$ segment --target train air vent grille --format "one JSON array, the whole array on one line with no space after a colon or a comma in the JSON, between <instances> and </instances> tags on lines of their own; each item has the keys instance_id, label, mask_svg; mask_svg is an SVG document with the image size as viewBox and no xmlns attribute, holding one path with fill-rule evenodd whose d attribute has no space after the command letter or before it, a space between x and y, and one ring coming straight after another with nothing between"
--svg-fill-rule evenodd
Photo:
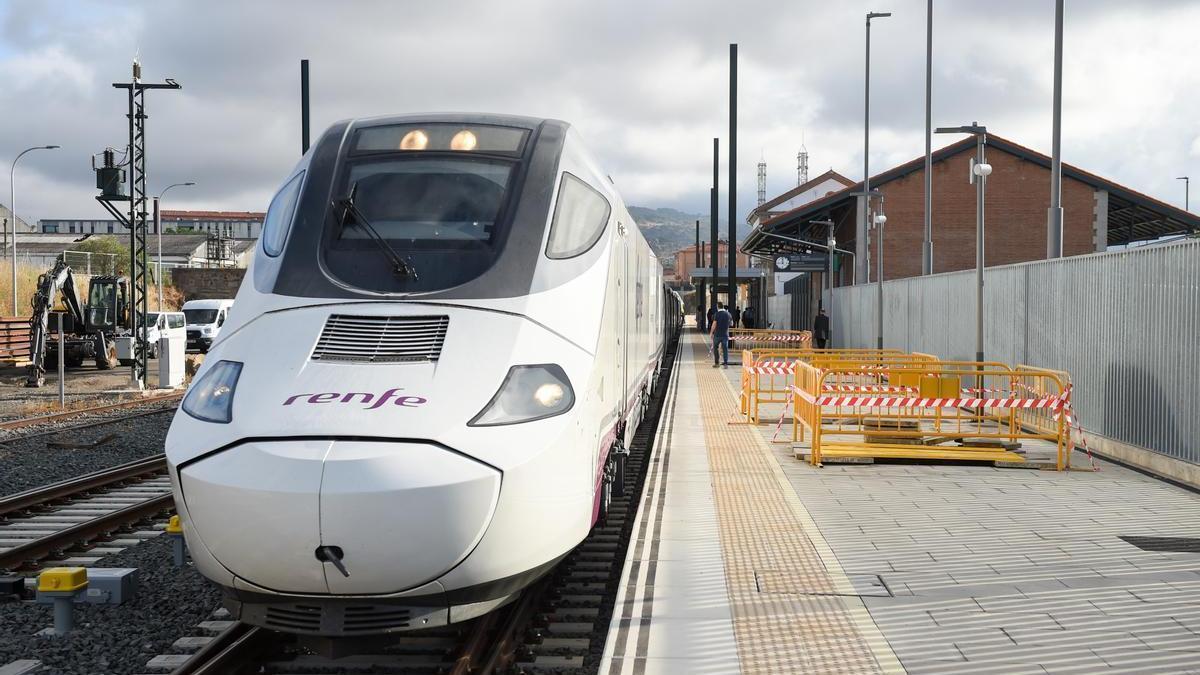
<instances>
[{"instance_id":1,"label":"train air vent grille","mask_svg":"<svg viewBox=\"0 0 1200 675\"><path fill-rule=\"evenodd\" d=\"M283 630L302 632L310 631L317 632L321 629L322 609L317 606L289 605L267 606L264 624L268 627Z\"/></svg>"},{"instance_id":2,"label":"train air vent grille","mask_svg":"<svg viewBox=\"0 0 1200 675\"><path fill-rule=\"evenodd\" d=\"M311 360L330 362L392 363L437 361L446 336L449 320L447 316L369 316L331 315L326 322L312 355Z\"/></svg>"}]
</instances>

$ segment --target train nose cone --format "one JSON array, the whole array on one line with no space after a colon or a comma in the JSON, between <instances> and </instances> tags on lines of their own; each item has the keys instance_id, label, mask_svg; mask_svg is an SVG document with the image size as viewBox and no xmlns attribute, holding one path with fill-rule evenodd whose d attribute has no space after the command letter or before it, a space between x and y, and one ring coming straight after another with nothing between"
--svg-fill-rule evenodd
<instances>
[{"instance_id":1,"label":"train nose cone","mask_svg":"<svg viewBox=\"0 0 1200 675\"><path fill-rule=\"evenodd\" d=\"M493 515L502 476L495 469L441 447L421 442L325 441L256 442L243 444L184 466L180 473L181 490L199 537L218 561L239 577L257 585L285 593L380 594L401 591L434 580L459 563L477 544Z\"/></svg>"}]
</instances>

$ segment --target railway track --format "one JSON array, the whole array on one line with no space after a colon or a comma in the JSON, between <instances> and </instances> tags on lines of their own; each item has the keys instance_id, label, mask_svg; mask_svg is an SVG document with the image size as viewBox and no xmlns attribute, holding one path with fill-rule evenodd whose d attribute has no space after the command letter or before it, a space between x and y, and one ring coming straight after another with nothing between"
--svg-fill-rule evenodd
<instances>
[{"instance_id":1,"label":"railway track","mask_svg":"<svg viewBox=\"0 0 1200 675\"><path fill-rule=\"evenodd\" d=\"M138 399L105 405L82 408L0 422L0 431L11 431L48 424L53 424L83 416L103 414L115 411L170 401L180 401L186 392L176 392L169 394ZM72 429L119 421L144 415L156 414L175 409L171 408L163 408L89 422L79 425L60 427L42 433L57 433ZM39 434L29 434L20 436L25 437Z\"/></svg>"},{"instance_id":2,"label":"railway track","mask_svg":"<svg viewBox=\"0 0 1200 675\"><path fill-rule=\"evenodd\" d=\"M18 570L29 567L48 557L55 557L92 543L114 532L173 509L174 505L166 472L166 456L159 455L0 498L0 570ZM83 563L87 557L81 556L79 562Z\"/></svg>"},{"instance_id":3,"label":"railway track","mask_svg":"<svg viewBox=\"0 0 1200 675\"><path fill-rule=\"evenodd\" d=\"M627 486L623 495L615 496L605 520L553 571L509 605L469 623L397 635L385 648L337 659L312 654L297 645L292 636L236 622L225 622L221 631L191 656L159 655L159 664L171 664L171 675L326 673L433 673L455 675L487 675L505 673L560 675L597 672L637 505L644 486L646 463L653 445L674 370L677 342L671 343L665 356L667 365L657 391L652 396L647 418L633 436L626 468Z\"/></svg>"}]
</instances>

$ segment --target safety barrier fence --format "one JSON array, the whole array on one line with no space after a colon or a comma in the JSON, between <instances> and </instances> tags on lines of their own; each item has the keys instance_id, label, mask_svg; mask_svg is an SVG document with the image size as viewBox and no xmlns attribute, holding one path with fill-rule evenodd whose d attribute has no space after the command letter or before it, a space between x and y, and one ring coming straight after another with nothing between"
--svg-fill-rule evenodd
<instances>
[{"instance_id":1,"label":"safety barrier fence","mask_svg":"<svg viewBox=\"0 0 1200 675\"><path fill-rule=\"evenodd\" d=\"M810 348L812 340L811 332L806 330L797 331L787 330L753 329L746 329L732 328L730 332L730 348Z\"/></svg>"},{"instance_id":2,"label":"safety barrier fence","mask_svg":"<svg viewBox=\"0 0 1200 675\"><path fill-rule=\"evenodd\" d=\"M829 391L849 388L853 391L860 391L861 387L872 386L876 392L887 392L891 386L883 376L885 367L896 364L922 364L936 361L935 357L922 354L903 354L896 350L854 349L748 349L742 351L741 402L740 412L752 423L758 423L760 405L766 403L786 403L790 401L795 363L802 362L823 368L844 368L855 373L839 377L828 383Z\"/></svg>"},{"instance_id":3,"label":"safety barrier fence","mask_svg":"<svg viewBox=\"0 0 1200 675\"><path fill-rule=\"evenodd\" d=\"M899 359L881 368L868 369L870 376L864 378L862 364L846 363L821 365L798 360L792 365L791 405L793 442L802 442L809 433L809 462L819 466L827 458L891 458L977 460L1016 463L1025 463L1025 456L1011 452L1024 442L1047 441L1055 445L1055 468L1070 468L1070 381L1065 372L1022 366L1012 367L996 362L941 361L907 362Z\"/></svg>"},{"instance_id":4,"label":"safety barrier fence","mask_svg":"<svg viewBox=\"0 0 1200 675\"><path fill-rule=\"evenodd\" d=\"M28 317L2 317L0 321L0 363L17 365L27 362L30 357L30 329Z\"/></svg>"}]
</instances>

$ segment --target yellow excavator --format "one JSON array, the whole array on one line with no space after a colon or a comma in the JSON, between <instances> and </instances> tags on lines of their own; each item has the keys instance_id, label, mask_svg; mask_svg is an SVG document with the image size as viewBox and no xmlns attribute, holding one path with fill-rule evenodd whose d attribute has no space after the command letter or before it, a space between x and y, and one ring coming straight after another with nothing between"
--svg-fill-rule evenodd
<instances>
[{"instance_id":1,"label":"yellow excavator","mask_svg":"<svg viewBox=\"0 0 1200 675\"><path fill-rule=\"evenodd\" d=\"M45 385L45 362L57 359L57 341L48 340L50 314L60 294L66 310L63 323L64 339L64 362L66 366L80 367L85 359L93 358L98 369L106 370L118 367L116 336L128 333L129 285L127 277L113 276L94 276L90 279L86 305L81 302L76 288L75 277L70 267L60 258L48 272L39 276L37 288L32 300L32 314L30 322L30 344L31 362L28 368L26 387L39 387Z\"/></svg>"}]
</instances>

